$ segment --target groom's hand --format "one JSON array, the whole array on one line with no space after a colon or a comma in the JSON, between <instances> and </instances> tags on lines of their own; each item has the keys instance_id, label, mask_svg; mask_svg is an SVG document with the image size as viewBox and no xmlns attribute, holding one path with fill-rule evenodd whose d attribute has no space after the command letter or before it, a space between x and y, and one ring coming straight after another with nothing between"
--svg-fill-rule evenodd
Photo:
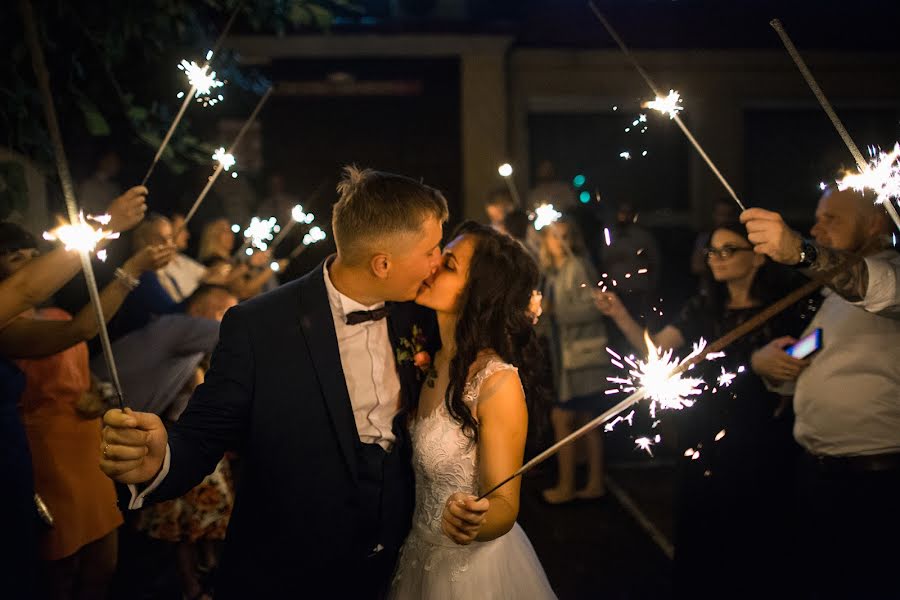
<instances>
[{"instance_id":1,"label":"groom's hand","mask_svg":"<svg viewBox=\"0 0 900 600\"><path fill-rule=\"evenodd\" d=\"M166 454L167 432L160 418L156 414L136 412L126 408L124 412L118 409L108 410L103 418L104 425L102 432L100 468L107 476L122 483L133 484L148 482L155 478L161 469Z\"/></svg>"},{"instance_id":2,"label":"groom's hand","mask_svg":"<svg viewBox=\"0 0 900 600\"><path fill-rule=\"evenodd\" d=\"M444 533L454 542L461 545L467 545L476 539L485 520L490 504L488 499L477 500L475 496L457 492L448 498L443 513L441 526Z\"/></svg>"}]
</instances>

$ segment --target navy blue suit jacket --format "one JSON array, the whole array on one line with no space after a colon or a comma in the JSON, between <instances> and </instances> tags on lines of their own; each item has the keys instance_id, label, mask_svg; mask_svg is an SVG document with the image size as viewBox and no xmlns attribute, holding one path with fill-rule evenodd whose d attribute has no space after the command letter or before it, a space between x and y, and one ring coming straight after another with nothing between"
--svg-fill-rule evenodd
<instances>
[{"instance_id":1,"label":"navy blue suit jacket","mask_svg":"<svg viewBox=\"0 0 900 600\"><path fill-rule=\"evenodd\" d=\"M199 386L178 423L169 430L170 472L147 500L152 502L180 496L199 483L213 469L227 449L239 451L243 465L216 589L216 598L265 597L270 593L299 597L319 588L337 593L359 584L357 568L370 549L361 547L358 537L360 513L357 462L358 438L342 367L321 265L306 276L229 310L222 322L219 339L204 385ZM434 313L410 303L393 304L388 322L392 344L409 335L414 323L430 333L429 341L436 342L438 336ZM389 553L398 550L408 530L413 506L413 481L405 416L403 410L394 423L398 441L393 451L404 453L408 492L401 497L408 518L384 543ZM418 395L420 386L416 368L408 362L398 366L404 406L409 406Z\"/></svg>"}]
</instances>

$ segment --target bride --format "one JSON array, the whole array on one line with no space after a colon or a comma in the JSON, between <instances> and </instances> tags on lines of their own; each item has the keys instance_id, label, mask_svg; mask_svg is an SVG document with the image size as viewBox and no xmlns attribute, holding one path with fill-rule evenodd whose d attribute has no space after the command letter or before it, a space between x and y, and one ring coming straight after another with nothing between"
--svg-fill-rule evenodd
<instances>
[{"instance_id":1,"label":"bride","mask_svg":"<svg viewBox=\"0 0 900 600\"><path fill-rule=\"evenodd\" d=\"M464 223L444 252L441 266L422 286L415 302L436 310L442 343L410 423L416 486L416 502L411 531L404 544L389 595L390 599L522 598L556 598L528 539L517 523L521 478L514 479L479 502L477 495L492 488L522 465L528 422L528 409L522 381L536 399L542 395L534 381L540 354L528 308L532 292L537 287L538 269L525 248L512 238L480 224Z\"/></svg>"}]
</instances>

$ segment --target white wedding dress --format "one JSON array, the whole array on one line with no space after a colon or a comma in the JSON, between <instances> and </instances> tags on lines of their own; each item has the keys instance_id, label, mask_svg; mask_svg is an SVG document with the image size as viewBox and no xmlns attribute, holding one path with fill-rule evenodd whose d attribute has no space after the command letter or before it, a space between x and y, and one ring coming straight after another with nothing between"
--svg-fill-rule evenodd
<instances>
[{"instance_id":1,"label":"white wedding dress","mask_svg":"<svg viewBox=\"0 0 900 600\"><path fill-rule=\"evenodd\" d=\"M415 420L410 427L416 485L416 502L411 531L402 547L397 567L388 597L399 600L508 599L512 600L556 598L530 542L517 522L505 536L486 542L474 542L468 546L457 545L441 531L441 519L446 500L455 492L478 495L477 446L466 437L461 428L449 415L443 401L431 414ZM463 398L472 410L477 404L481 384L493 374L503 370L517 370L513 366L493 358L467 383Z\"/></svg>"}]
</instances>

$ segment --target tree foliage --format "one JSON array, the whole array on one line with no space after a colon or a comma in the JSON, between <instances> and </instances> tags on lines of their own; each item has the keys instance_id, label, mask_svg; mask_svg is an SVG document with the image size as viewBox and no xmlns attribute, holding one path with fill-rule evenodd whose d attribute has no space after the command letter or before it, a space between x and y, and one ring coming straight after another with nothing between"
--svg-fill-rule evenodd
<instances>
[{"instance_id":1,"label":"tree foliage","mask_svg":"<svg viewBox=\"0 0 900 600\"><path fill-rule=\"evenodd\" d=\"M111 136L145 145L151 153L158 146L180 103L175 93L187 90L183 74L174 67L182 57L202 63L206 50L212 47L233 11L239 12L231 33L263 33L279 35L329 29L335 14L359 11L349 0L147 0L136 2L117 0L32 0L48 64L57 109L64 129L72 135L106 139ZM0 142L44 165L51 163L52 153L16 0L9 0L0 10L0 36L7 57L0 69ZM208 162L211 151L191 130L191 109L163 158L173 171L179 173L195 162ZM226 51L213 58L213 67L228 84L231 93L240 89L258 92L268 84L260 74L247 68L238 68L236 56Z\"/></svg>"}]
</instances>

